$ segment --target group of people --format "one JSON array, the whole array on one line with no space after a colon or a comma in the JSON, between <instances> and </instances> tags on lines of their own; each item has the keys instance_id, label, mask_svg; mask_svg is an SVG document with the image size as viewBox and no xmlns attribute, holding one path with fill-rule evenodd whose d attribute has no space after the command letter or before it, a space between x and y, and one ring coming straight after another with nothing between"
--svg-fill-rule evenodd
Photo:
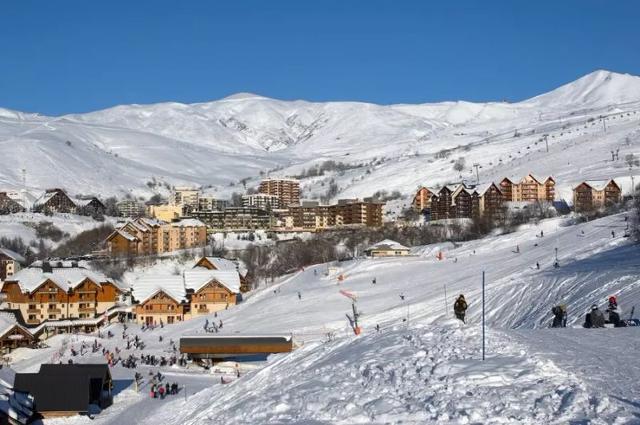
<instances>
[{"instance_id":1,"label":"group of people","mask_svg":"<svg viewBox=\"0 0 640 425\"><path fill-rule=\"evenodd\" d=\"M174 383L170 384L167 381L164 385L161 383L155 383L155 382L151 384L150 393L151 398L159 398L164 399L166 395L173 395L178 394L179 388L178 384Z\"/></svg>"},{"instance_id":2,"label":"group of people","mask_svg":"<svg viewBox=\"0 0 640 425\"><path fill-rule=\"evenodd\" d=\"M608 304L605 312L609 316L606 320L602 310L601 312L596 304L592 305L589 313L586 313L585 322L582 327L589 328L604 328L606 323L612 324L616 327L627 327L627 322L621 319L621 313L618 307L617 299L614 295L608 298Z\"/></svg>"}]
</instances>

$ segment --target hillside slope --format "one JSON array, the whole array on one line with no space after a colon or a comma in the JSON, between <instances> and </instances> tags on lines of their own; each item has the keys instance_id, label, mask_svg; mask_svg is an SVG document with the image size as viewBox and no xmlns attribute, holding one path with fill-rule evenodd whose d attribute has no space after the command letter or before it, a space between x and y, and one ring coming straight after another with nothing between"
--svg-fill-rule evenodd
<instances>
[{"instance_id":1,"label":"hillside slope","mask_svg":"<svg viewBox=\"0 0 640 425\"><path fill-rule=\"evenodd\" d=\"M465 178L474 181L476 163L482 182L504 175L521 175L528 172L557 175L564 190L581 179L629 176L623 157L630 153L640 154L640 78L606 71L597 71L574 82L537 97L515 104L455 102L415 105L378 105L354 102L328 102L282 101L249 94L239 94L213 102L194 104L165 103L150 105L125 105L91 113L52 117L0 109L0 187L22 187L22 169L27 170L27 187L63 186L75 193L123 194L130 192L144 196L173 184L190 184L213 187L222 196L245 189L238 180L250 177L249 185L255 185L260 175L296 175L327 160L341 162L352 168L303 180L303 196L316 197L323 195L331 178L337 182L342 196L368 196L379 190L399 190L407 196L420 184L436 185ZM465 168L460 174L452 169L452 161L465 157ZM542 134L548 134L549 153L541 140ZM611 160L610 151L617 149L621 160Z\"/></svg>"}]
</instances>

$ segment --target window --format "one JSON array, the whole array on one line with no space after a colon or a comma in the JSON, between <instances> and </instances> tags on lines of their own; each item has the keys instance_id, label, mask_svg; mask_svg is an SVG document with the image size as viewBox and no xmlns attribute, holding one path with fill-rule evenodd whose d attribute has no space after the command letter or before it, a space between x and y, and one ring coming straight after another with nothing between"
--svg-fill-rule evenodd
<instances>
[{"instance_id":1,"label":"window","mask_svg":"<svg viewBox=\"0 0 640 425\"><path fill-rule=\"evenodd\" d=\"M56 319L56 315L55 314L51 314L47 317L51 320L55 320Z\"/></svg>"},{"instance_id":2,"label":"window","mask_svg":"<svg viewBox=\"0 0 640 425\"><path fill-rule=\"evenodd\" d=\"M50 310L56 309L56 304L49 304L48 307L49 311Z\"/></svg>"},{"instance_id":3,"label":"window","mask_svg":"<svg viewBox=\"0 0 640 425\"><path fill-rule=\"evenodd\" d=\"M29 304L28 309L32 310L35 309L36 309L36 305L34 304Z\"/></svg>"},{"instance_id":4,"label":"window","mask_svg":"<svg viewBox=\"0 0 640 425\"><path fill-rule=\"evenodd\" d=\"M35 321L37 320L37 316L35 315L29 315L28 318L29 321Z\"/></svg>"}]
</instances>

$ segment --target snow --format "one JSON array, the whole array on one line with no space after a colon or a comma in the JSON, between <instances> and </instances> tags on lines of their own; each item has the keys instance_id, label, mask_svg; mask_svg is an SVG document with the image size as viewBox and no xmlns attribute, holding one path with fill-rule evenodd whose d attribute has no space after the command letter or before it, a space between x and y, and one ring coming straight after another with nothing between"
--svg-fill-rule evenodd
<instances>
[{"instance_id":1,"label":"snow","mask_svg":"<svg viewBox=\"0 0 640 425\"><path fill-rule=\"evenodd\" d=\"M54 283L64 291L75 287L81 284L88 278L99 286L101 283L110 282L115 283L103 274L99 272L81 268L53 268L51 272L45 272L40 268L27 267L19 271L6 280L18 282L20 287L23 292L32 292L44 283L50 281Z\"/></svg>"},{"instance_id":2,"label":"snow","mask_svg":"<svg viewBox=\"0 0 640 425\"><path fill-rule=\"evenodd\" d=\"M129 324L127 333L140 335L147 346L144 353L170 356L169 340L178 341L181 336L204 336L203 321L225 322L218 335L293 335L294 352L269 356L267 362L223 363L208 372L195 368L138 366L143 375L159 370L188 390L163 401L149 399L147 381L138 394L127 382L135 371L116 366L112 369L118 389L114 405L98 415L91 423L192 424L223 422L232 424L255 423L571 423L634 423L640 414L637 399L640 376L634 366L638 337L636 328L589 330L579 327L592 302L604 306L609 295L616 295L625 315L640 302L640 280L637 273L640 257L637 247L621 236L626 225L624 213L576 225L571 218L555 218L524 226L514 233L457 244L440 244L411 248L418 256L358 260L313 266L277 280L274 284L246 294L245 302L216 314L141 332L139 325ZM67 361L71 345L78 351L81 340L91 344L96 339L109 349L122 348L122 357L138 351L124 349L121 324L108 327L116 335L110 339L103 336L58 336L46 341L50 348L39 350L19 349L9 355L16 370L37 370L39 363L56 359ZM481 271L486 271L487 360L481 361ZM363 334L356 337L344 316L351 311L351 300L339 293L340 289L356 294ZM552 305L567 303L570 329L549 329ZM458 293L464 293L470 305L466 325L450 317L453 302ZM132 272L137 275L172 270L176 259ZM46 420L48 424L83 424L91 422L85 417ZM104 361L100 353L73 357L74 361ZM552 267L557 246L560 268ZM442 261L435 258L438 251L445 253ZM231 384L220 385L221 376Z\"/></svg>"},{"instance_id":3,"label":"snow","mask_svg":"<svg viewBox=\"0 0 640 425\"><path fill-rule=\"evenodd\" d=\"M261 177L290 177L330 159L354 167L302 180L303 198L323 196L332 178L339 187L338 198L362 198L380 190L398 190L409 199L419 186L435 187L465 179L474 182L476 174L472 164L478 164L481 184L496 181L507 175L523 176L529 173L555 176L560 196L570 200L570 188L586 179L618 179L628 193L631 174L640 175L635 169L629 170L623 158L630 153L639 154L640 78L606 71L597 71L553 91L528 100L511 104L502 102L474 103L460 101L417 105L378 105L355 102L326 102L284 101L252 95L242 95L199 104L164 103L149 105L124 105L91 113L52 117L12 112L0 114L0 148L5 154L0 160L0 188L23 189L21 168L27 169L27 189L36 190L53 186L84 194L149 196L154 191L166 194L171 185L199 186L223 199L233 192L246 192L239 179L248 178L247 187L256 187ZM466 166L462 172L453 171L452 161L464 157ZM619 149L619 160L611 160L611 151ZM548 134L549 153L541 135Z\"/></svg>"}]
</instances>

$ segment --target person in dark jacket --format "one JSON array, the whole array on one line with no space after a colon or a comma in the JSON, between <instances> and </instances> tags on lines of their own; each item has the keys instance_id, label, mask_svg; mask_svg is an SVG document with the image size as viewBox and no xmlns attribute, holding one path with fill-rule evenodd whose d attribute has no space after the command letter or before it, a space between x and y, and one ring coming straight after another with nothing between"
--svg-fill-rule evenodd
<instances>
[{"instance_id":1,"label":"person in dark jacket","mask_svg":"<svg viewBox=\"0 0 640 425\"><path fill-rule=\"evenodd\" d=\"M567 325L562 325L566 323L565 314L565 313L562 307L563 306L558 305L553 307L551 311L554 317L553 319L552 326L554 328L558 328L566 326Z\"/></svg>"},{"instance_id":2,"label":"person in dark jacket","mask_svg":"<svg viewBox=\"0 0 640 425\"><path fill-rule=\"evenodd\" d=\"M618 308L617 300L615 296L611 296L608 301L608 306L606 311L608 314L608 323L614 324L614 327L625 327L626 323L620 319L620 312Z\"/></svg>"},{"instance_id":3,"label":"person in dark jacket","mask_svg":"<svg viewBox=\"0 0 640 425\"><path fill-rule=\"evenodd\" d=\"M591 306L591 311L586 315L584 327L587 328L605 328L605 319L603 314L598 308L595 304Z\"/></svg>"},{"instance_id":4,"label":"person in dark jacket","mask_svg":"<svg viewBox=\"0 0 640 425\"><path fill-rule=\"evenodd\" d=\"M454 311L456 318L457 318L465 323L465 317L466 311L468 307L467 303L463 294L460 294L460 295L456 300L454 304Z\"/></svg>"}]
</instances>

